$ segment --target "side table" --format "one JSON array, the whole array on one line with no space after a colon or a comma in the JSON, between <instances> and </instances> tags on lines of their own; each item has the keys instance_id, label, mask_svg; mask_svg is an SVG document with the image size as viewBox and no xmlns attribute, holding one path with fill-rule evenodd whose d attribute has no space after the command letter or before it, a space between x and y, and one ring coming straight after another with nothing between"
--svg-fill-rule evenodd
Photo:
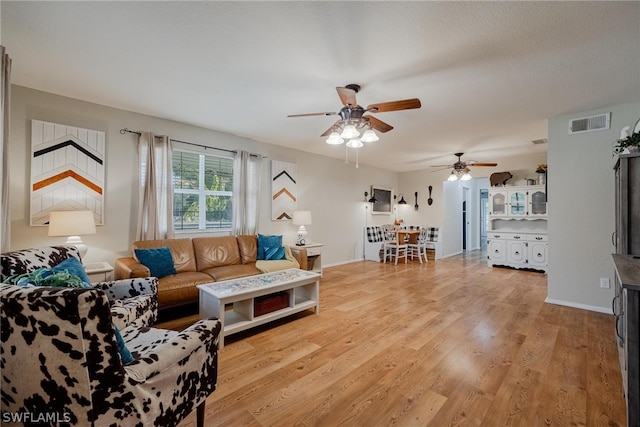
<instances>
[{"instance_id":1,"label":"side table","mask_svg":"<svg viewBox=\"0 0 640 427\"><path fill-rule=\"evenodd\" d=\"M92 282L103 281L110 280L110 274L113 270L113 267L107 262L95 262L93 263L89 263L84 265L87 274Z\"/></svg>"},{"instance_id":2,"label":"side table","mask_svg":"<svg viewBox=\"0 0 640 427\"><path fill-rule=\"evenodd\" d=\"M308 270L318 273L322 276L323 265L322 264L322 248L324 245L323 243L311 242L298 247L306 248L307 252L307 256Z\"/></svg>"}]
</instances>

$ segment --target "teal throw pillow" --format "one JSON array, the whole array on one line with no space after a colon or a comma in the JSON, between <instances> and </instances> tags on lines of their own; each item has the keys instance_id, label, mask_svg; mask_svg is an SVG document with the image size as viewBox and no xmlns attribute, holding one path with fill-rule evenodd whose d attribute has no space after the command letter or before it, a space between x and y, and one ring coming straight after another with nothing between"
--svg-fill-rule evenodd
<instances>
[{"instance_id":1,"label":"teal throw pillow","mask_svg":"<svg viewBox=\"0 0 640 427\"><path fill-rule=\"evenodd\" d=\"M257 260L272 260L285 259L284 247L282 245L282 235L270 235L270 236L258 234L258 247Z\"/></svg>"},{"instance_id":2,"label":"teal throw pillow","mask_svg":"<svg viewBox=\"0 0 640 427\"><path fill-rule=\"evenodd\" d=\"M281 247L270 248L272 247L266 247L264 248L264 252L265 260L280 260L285 259L285 254L284 247L280 246Z\"/></svg>"},{"instance_id":3,"label":"teal throw pillow","mask_svg":"<svg viewBox=\"0 0 640 427\"><path fill-rule=\"evenodd\" d=\"M85 283L89 284L91 282L86 272L84 267L78 259L72 256L65 260L55 266L51 269L54 273L64 271L66 270L69 274L77 276Z\"/></svg>"},{"instance_id":4,"label":"teal throw pillow","mask_svg":"<svg viewBox=\"0 0 640 427\"><path fill-rule=\"evenodd\" d=\"M144 249L134 249L136 257L140 263L148 267L153 277L161 278L173 274L177 274L169 247L158 247L160 248Z\"/></svg>"},{"instance_id":5,"label":"teal throw pillow","mask_svg":"<svg viewBox=\"0 0 640 427\"><path fill-rule=\"evenodd\" d=\"M134 359L129 349L127 348L123 338L122 337L118 328L114 325L113 327L114 333L118 347L122 362L125 365L130 364Z\"/></svg>"}]
</instances>

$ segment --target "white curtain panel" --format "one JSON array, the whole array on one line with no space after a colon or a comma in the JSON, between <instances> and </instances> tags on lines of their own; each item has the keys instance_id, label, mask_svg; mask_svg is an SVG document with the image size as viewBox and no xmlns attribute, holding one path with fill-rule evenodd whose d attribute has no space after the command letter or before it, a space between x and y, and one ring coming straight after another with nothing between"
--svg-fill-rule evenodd
<instances>
[{"instance_id":1,"label":"white curtain panel","mask_svg":"<svg viewBox=\"0 0 640 427\"><path fill-rule=\"evenodd\" d=\"M142 132L138 141L139 168L140 180L138 200L139 204L137 229L136 236L137 240L149 240L173 238L174 233L172 212L173 206L172 173L172 155L171 142L168 136L156 136L152 133Z\"/></svg>"},{"instance_id":2,"label":"white curtain panel","mask_svg":"<svg viewBox=\"0 0 640 427\"><path fill-rule=\"evenodd\" d=\"M233 206L233 221L232 230L234 235L256 234L258 231L258 224L260 199L262 156L253 154L246 151L240 151L235 154L234 161Z\"/></svg>"},{"instance_id":3,"label":"white curtain panel","mask_svg":"<svg viewBox=\"0 0 640 427\"><path fill-rule=\"evenodd\" d=\"M10 92L11 59L5 51L5 47L0 45L1 66L0 73L0 165L1 169L0 174L1 199L0 218L1 252L6 252L10 250L11 232L9 189L9 149L8 145L9 137Z\"/></svg>"}]
</instances>

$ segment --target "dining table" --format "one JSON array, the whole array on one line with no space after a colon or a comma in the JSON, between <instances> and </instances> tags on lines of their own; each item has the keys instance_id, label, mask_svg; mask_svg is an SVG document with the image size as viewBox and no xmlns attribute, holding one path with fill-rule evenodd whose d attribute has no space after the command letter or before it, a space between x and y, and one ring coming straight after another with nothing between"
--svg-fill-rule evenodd
<instances>
[{"instance_id":1,"label":"dining table","mask_svg":"<svg viewBox=\"0 0 640 427\"><path fill-rule=\"evenodd\" d=\"M419 229L396 229L397 238L397 242L401 243L403 242L411 244L417 244L420 231Z\"/></svg>"}]
</instances>

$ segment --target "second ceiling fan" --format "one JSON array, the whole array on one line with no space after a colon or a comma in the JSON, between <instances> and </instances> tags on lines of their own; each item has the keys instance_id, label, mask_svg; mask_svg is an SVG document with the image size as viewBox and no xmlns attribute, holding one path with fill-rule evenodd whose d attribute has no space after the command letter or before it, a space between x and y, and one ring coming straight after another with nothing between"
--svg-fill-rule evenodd
<instances>
[{"instance_id":1,"label":"second ceiling fan","mask_svg":"<svg viewBox=\"0 0 640 427\"><path fill-rule=\"evenodd\" d=\"M467 180L471 179L470 171L469 167L475 167L479 166L488 167L493 167L497 166L497 163L489 162L477 162L472 160L468 161L462 161L461 158L465 153L455 153L454 155L458 157L458 160L454 163L450 165L436 165L430 167L434 167L441 168L437 170L447 169L451 168L452 170L451 174L448 179L449 181L462 180Z\"/></svg>"}]
</instances>

